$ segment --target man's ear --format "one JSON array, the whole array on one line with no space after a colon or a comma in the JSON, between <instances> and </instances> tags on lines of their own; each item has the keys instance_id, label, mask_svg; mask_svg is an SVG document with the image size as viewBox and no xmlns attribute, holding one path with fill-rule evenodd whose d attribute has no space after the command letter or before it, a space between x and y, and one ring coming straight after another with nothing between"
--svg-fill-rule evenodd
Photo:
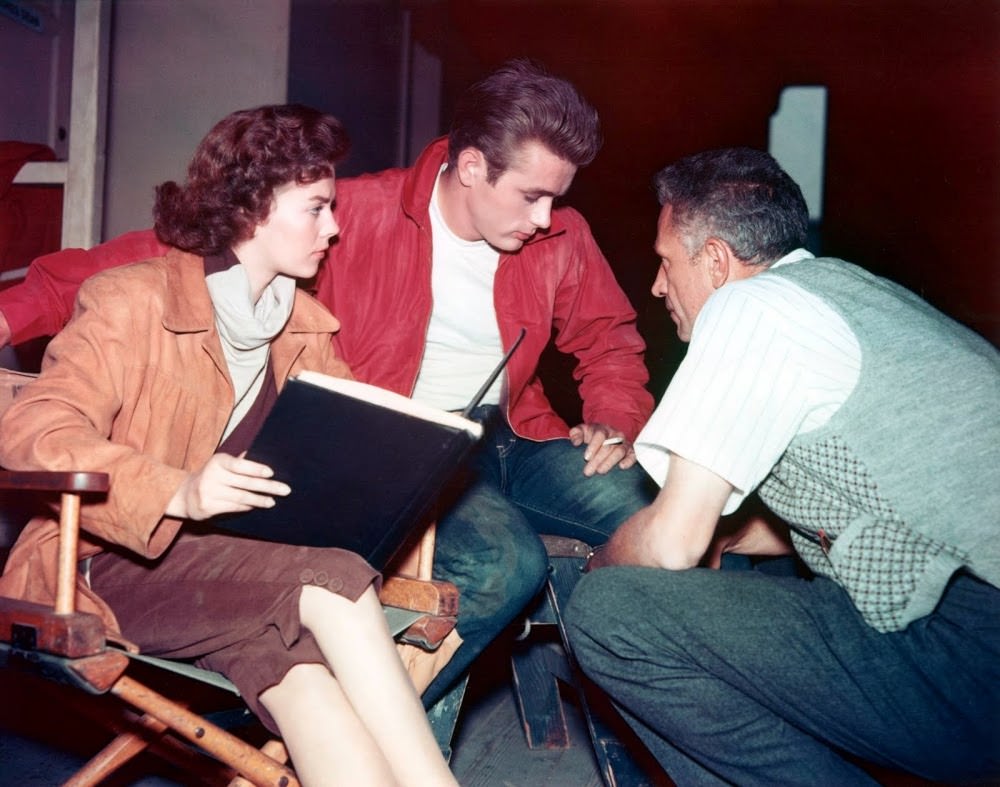
<instances>
[{"instance_id":1,"label":"man's ear","mask_svg":"<svg viewBox=\"0 0 1000 787\"><path fill-rule=\"evenodd\" d=\"M485 180L487 175L487 164L484 154L476 147L466 147L458 153L456 167L458 180L465 186L471 186L478 180Z\"/></svg>"},{"instance_id":2,"label":"man's ear","mask_svg":"<svg viewBox=\"0 0 1000 787\"><path fill-rule=\"evenodd\" d=\"M734 273L733 267L737 262L729 245L723 240L711 236L705 241L704 252L708 265L708 273L713 288L717 289L723 286L730 278L731 273Z\"/></svg>"}]
</instances>

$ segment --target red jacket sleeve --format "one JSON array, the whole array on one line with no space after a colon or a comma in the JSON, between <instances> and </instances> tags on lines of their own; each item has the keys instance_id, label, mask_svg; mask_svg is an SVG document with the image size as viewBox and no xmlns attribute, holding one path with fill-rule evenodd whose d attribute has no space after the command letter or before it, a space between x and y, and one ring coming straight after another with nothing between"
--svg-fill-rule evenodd
<instances>
[{"instance_id":1,"label":"red jacket sleeve","mask_svg":"<svg viewBox=\"0 0 1000 787\"><path fill-rule=\"evenodd\" d=\"M0 292L0 311L6 319L11 332L11 344L18 344L37 337L54 335L66 324L71 316L77 292L82 282L93 274L106 269L163 255L168 247L157 239L152 229L126 233L89 250L72 248L39 257L31 263L24 281Z\"/></svg>"}]
</instances>

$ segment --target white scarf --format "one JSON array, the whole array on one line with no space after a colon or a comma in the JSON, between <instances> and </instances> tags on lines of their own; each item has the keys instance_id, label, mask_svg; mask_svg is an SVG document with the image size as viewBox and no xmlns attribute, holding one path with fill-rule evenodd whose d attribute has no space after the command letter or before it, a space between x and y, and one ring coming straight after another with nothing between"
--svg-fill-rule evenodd
<instances>
[{"instance_id":1,"label":"white scarf","mask_svg":"<svg viewBox=\"0 0 1000 787\"><path fill-rule=\"evenodd\" d=\"M294 303L296 284L295 279L281 275L276 276L265 289L256 303L252 303L250 283L245 268L231 251L219 258L212 259L206 263L206 282L213 305L217 327L234 390L234 407L220 442L224 440L239 423L255 400L262 386L271 342L282 330L290 317Z\"/></svg>"}]
</instances>

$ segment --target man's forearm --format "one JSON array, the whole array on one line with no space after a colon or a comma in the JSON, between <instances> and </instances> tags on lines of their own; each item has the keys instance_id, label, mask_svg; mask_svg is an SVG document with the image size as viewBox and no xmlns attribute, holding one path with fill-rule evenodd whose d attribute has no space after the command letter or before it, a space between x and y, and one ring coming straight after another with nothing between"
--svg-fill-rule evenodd
<instances>
[{"instance_id":1,"label":"man's forearm","mask_svg":"<svg viewBox=\"0 0 1000 787\"><path fill-rule=\"evenodd\" d=\"M701 466L672 454L666 482L653 503L637 512L620 525L607 544L590 562L591 569L607 565L631 565L656 567L677 570L698 566L710 546L720 515L733 487L721 477Z\"/></svg>"},{"instance_id":2,"label":"man's forearm","mask_svg":"<svg viewBox=\"0 0 1000 787\"><path fill-rule=\"evenodd\" d=\"M620 526L605 545L594 552L588 561L587 570L612 565L640 566L678 570L694 567L698 564L704 554L709 539L693 536L686 532L686 528L673 528L658 511L655 504L639 511Z\"/></svg>"},{"instance_id":3,"label":"man's forearm","mask_svg":"<svg viewBox=\"0 0 1000 787\"><path fill-rule=\"evenodd\" d=\"M168 247L158 241L153 230L144 230L124 234L91 250L75 248L66 249L39 257L30 264L25 280L0 292L0 309L6 322L7 343L19 343L43 336L52 336L63 328L71 317L76 294L82 282L90 276L105 269L162 255Z\"/></svg>"},{"instance_id":4,"label":"man's forearm","mask_svg":"<svg viewBox=\"0 0 1000 787\"><path fill-rule=\"evenodd\" d=\"M41 257L32 262L24 280L0 292L0 311L3 315L6 330L5 343L19 344L42 336L52 336L60 330L70 318L77 289L89 270L87 253L79 249L68 249Z\"/></svg>"}]
</instances>

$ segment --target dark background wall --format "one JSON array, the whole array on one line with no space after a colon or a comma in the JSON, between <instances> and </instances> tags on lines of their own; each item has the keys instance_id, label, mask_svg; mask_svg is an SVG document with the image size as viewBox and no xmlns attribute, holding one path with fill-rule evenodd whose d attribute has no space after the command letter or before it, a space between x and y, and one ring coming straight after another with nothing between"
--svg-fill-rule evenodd
<instances>
[{"instance_id":1,"label":"dark background wall","mask_svg":"<svg viewBox=\"0 0 1000 787\"><path fill-rule=\"evenodd\" d=\"M854 261L910 287L948 313L1000 344L1000 3L990 0L662 0L509 2L458 0L428 8L415 4L414 34L442 56L445 66L445 107L469 82L511 56L532 56L573 80L599 109L607 142L595 163L580 173L568 198L586 217L639 312L658 394L680 354L670 321L648 291L656 262L651 250L657 206L649 187L651 174L675 158L709 147L740 145L767 147L768 122L782 87L799 84L828 86L828 120L822 251Z\"/></svg>"},{"instance_id":2,"label":"dark background wall","mask_svg":"<svg viewBox=\"0 0 1000 787\"><path fill-rule=\"evenodd\" d=\"M398 3L380 2L330 2L326 0L293 0L290 10L288 81L288 99L331 111L343 122L351 135L352 147L350 157L338 174L346 175L377 171L394 165L397 146L401 86L400 82L401 58L405 51L400 41L405 33L403 19Z\"/></svg>"}]
</instances>

